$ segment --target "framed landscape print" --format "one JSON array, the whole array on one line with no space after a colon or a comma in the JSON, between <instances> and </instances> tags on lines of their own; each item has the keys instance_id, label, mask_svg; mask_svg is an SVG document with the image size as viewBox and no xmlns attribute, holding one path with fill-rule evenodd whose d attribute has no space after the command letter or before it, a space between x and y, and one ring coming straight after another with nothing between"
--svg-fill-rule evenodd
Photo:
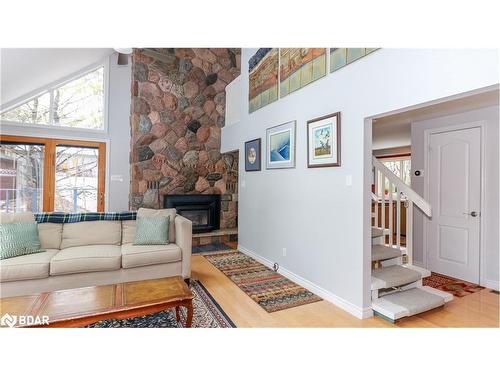
<instances>
[{"instance_id":1,"label":"framed landscape print","mask_svg":"<svg viewBox=\"0 0 500 375\"><path fill-rule=\"evenodd\" d=\"M245 171L261 171L261 139L259 138L249 141L245 142Z\"/></svg>"},{"instance_id":2,"label":"framed landscape print","mask_svg":"<svg viewBox=\"0 0 500 375\"><path fill-rule=\"evenodd\" d=\"M279 55L278 48L260 48L249 60L249 113L253 112L277 100L278 98L278 81Z\"/></svg>"},{"instance_id":3,"label":"framed landscape print","mask_svg":"<svg viewBox=\"0 0 500 375\"><path fill-rule=\"evenodd\" d=\"M280 96L281 98L289 94L326 75L326 48L280 48Z\"/></svg>"},{"instance_id":4,"label":"framed landscape print","mask_svg":"<svg viewBox=\"0 0 500 375\"><path fill-rule=\"evenodd\" d=\"M379 48L330 48L330 71L331 73L359 59L365 56L378 49Z\"/></svg>"},{"instance_id":5,"label":"framed landscape print","mask_svg":"<svg viewBox=\"0 0 500 375\"><path fill-rule=\"evenodd\" d=\"M295 128L296 126L295 121L291 121L284 124L270 128L266 130L266 168L270 169L291 168L295 168Z\"/></svg>"},{"instance_id":6,"label":"framed landscape print","mask_svg":"<svg viewBox=\"0 0 500 375\"><path fill-rule=\"evenodd\" d=\"M307 122L308 158L308 168L323 167L332 167L341 165L341 157L340 112L339 112L311 120Z\"/></svg>"}]
</instances>

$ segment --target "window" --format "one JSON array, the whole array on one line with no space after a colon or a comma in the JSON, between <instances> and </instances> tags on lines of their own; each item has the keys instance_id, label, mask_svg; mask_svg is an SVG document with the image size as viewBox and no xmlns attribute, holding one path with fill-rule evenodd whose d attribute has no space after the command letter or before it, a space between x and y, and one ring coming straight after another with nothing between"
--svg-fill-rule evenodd
<instances>
[{"instance_id":1,"label":"window","mask_svg":"<svg viewBox=\"0 0 500 375\"><path fill-rule=\"evenodd\" d=\"M43 176L44 144L12 143L0 143L0 211L5 212L11 212L28 211L37 212L41 211L43 191Z\"/></svg>"},{"instance_id":2,"label":"window","mask_svg":"<svg viewBox=\"0 0 500 375\"><path fill-rule=\"evenodd\" d=\"M411 167L411 160L409 156L407 157L400 157L396 158L386 159L382 161L385 166L390 170L398 177L404 181L408 186L411 186L411 173L410 175Z\"/></svg>"},{"instance_id":3,"label":"window","mask_svg":"<svg viewBox=\"0 0 500 375\"><path fill-rule=\"evenodd\" d=\"M50 124L50 93L45 93L34 98L29 101L1 114L1 119L9 121L30 124Z\"/></svg>"},{"instance_id":4,"label":"window","mask_svg":"<svg viewBox=\"0 0 500 375\"><path fill-rule=\"evenodd\" d=\"M42 93L35 97L3 112L0 115L0 120L22 124L28 124L49 125L97 130L104 129L104 65L75 78L68 82L54 87L47 91Z\"/></svg>"},{"instance_id":5,"label":"window","mask_svg":"<svg viewBox=\"0 0 500 375\"><path fill-rule=\"evenodd\" d=\"M380 158L380 160L383 164L406 184L406 185L411 186L411 156L400 156L402 157ZM388 179L385 179L384 190L387 195L390 190L393 193L397 192L395 186L390 187L390 183ZM381 191L381 185L379 186L379 191ZM381 184L381 180L379 178L380 184Z\"/></svg>"},{"instance_id":6,"label":"window","mask_svg":"<svg viewBox=\"0 0 500 375\"><path fill-rule=\"evenodd\" d=\"M95 147L69 146L64 145L56 145L55 193L54 207L55 211L64 211L93 212L97 211L98 197L98 171L99 149Z\"/></svg>"},{"instance_id":7,"label":"window","mask_svg":"<svg viewBox=\"0 0 500 375\"><path fill-rule=\"evenodd\" d=\"M0 142L0 212L21 212L25 211L40 212L44 211L87 212L104 211L105 161L105 143L96 142L13 136L2 135Z\"/></svg>"}]
</instances>

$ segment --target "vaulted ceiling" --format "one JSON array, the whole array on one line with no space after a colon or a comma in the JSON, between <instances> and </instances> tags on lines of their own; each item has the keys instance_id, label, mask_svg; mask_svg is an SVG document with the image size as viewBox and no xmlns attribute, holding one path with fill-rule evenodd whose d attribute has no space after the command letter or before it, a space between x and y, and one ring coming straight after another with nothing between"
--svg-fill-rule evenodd
<instances>
[{"instance_id":1,"label":"vaulted ceiling","mask_svg":"<svg viewBox=\"0 0 500 375\"><path fill-rule=\"evenodd\" d=\"M0 94L0 106L6 104L33 91L65 77L105 58L113 53L113 49L103 48L82 48L78 49L66 48L38 48L30 49L26 48L20 49L0 49L0 85L1 89Z\"/></svg>"}]
</instances>

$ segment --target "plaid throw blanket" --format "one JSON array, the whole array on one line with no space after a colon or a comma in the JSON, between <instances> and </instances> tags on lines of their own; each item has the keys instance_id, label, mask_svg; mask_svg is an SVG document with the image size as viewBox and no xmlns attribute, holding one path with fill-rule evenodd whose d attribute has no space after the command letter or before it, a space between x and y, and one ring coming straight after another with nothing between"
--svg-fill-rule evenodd
<instances>
[{"instance_id":1,"label":"plaid throw blanket","mask_svg":"<svg viewBox=\"0 0 500 375\"><path fill-rule=\"evenodd\" d=\"M71 223L85 221L90 221L109 220L113 221L130 220L136 220L137 212L126 211L124 212L97 212L75 213L54 212L46 213L36 213L34 214L36 222L41 223Z\"/></svg>"}]
</instances>

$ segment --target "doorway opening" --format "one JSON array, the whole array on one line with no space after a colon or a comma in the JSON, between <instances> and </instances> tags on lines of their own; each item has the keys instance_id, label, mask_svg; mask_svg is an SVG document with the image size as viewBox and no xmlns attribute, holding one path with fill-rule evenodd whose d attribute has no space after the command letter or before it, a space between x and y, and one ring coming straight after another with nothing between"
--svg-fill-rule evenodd
<instances>
[{"instance_id":1,"label":"doorway opening","mask_svg":"<svg viewBox=\"0 0 500 375\"><path fill-rule=\"evenodd\" d=\"M404 215L409 206L405 204L389 213L389 200L394 205L398 188L389 179L372 177L371 195L376 192L378 210L373 209L375 204L372 199L370 223L373 227L376 221L385 231L384 244L397 244L407 250L407 262L427 270L485 286L498 287L498 270L488 266L489 262L498 262L498 167L498 130L499 92L497 86L472 93L465 93L459 97L443 99L436 102L371 118L371 135L370 154L417 194L431 208L430 215L415 205L414 213ZM398 213L402 220L397 222ZM410 226L404 219L411 220Z\"/></svg>"}]
</instances>

